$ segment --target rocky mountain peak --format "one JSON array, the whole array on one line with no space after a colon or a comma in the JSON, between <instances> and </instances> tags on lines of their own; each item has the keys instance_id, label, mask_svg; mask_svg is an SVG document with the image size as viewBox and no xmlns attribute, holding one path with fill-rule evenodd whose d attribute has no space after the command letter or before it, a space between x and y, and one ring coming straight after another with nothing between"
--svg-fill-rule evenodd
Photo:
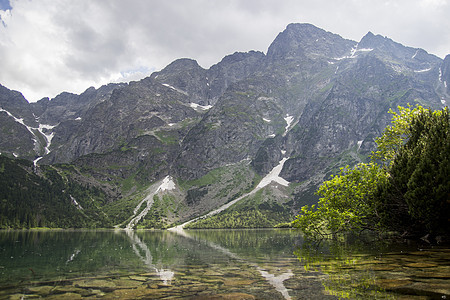
<instances>
[{"instance_id":1,"label":"rocky mountain peak","mask_svg":"<svg viewBox=\"0 0 450 300\"><path fill-rule=\"evenodd\" d=\"M30 124L30 125L35 123L35 118L32 114L28 109L28 102L20 92L9 89L0 84L0 109L5 110L19 118L23 118L25 123Z\"/></svg>"},{"instance_id":2,"label":"rocky mountain peak","mask_svg":"<svg viewBox=\"0 0 450 300\"><path fill-rule=\"evenodd\" d=\"M236 82L256 72L261 67L261 63L265 58L264 53L257 51L252 51L248 52L236 52L233 54L225 56L220 62L212 66L208 71L208 85L212 104L214 104L217 100L226 90L231 83Z\"/></svg>"},{"instance_id":3,"label":"rocky mountain peak","mask_svg":"<svg viewBox=\"0 0 450 300\"><path fill-rule=\"evenodd\" d=\"M270 59L290 59L304 57L308 57L312 58L320 56L333 57L339 57L350 51L350 49L354 46L355 42L347 40L336 34L331 33L310 24L290 24L284 31L279 34L269 48L267 54Z\"/></svg>"},{"instance_id":4,"label":"rocky mountain peak","mask_svg":"<svg viewBox=\"0 0 450 300\"><path fill-rule=\"evenodd\" d=\"M385 55L387 54L394 57L403 59L407 58L411 58L415 53L416 49L406 47L399 43L395 42L391 39L387 37L378 34L376 35L369 31L360 41L357 46L357 49L371 49L376 50L377 53Z\"/></svg>"},{"instance_id":5,"label":"rocky mountain peak","mask_svg":"<svg viewBox=\"0 0 450 300\"><path fill-rule=\"evenodd\" d=\"M28 103L21 93L17 91L11 90L0 84L0 104L4 109L8 108L5 106L10 106L25 105Z\"/></svg>"},{"instance_id":6,"label":"rocky mountain peak","mask_svg":"<svg viewBox=\"0 0 450 300\"><path fill-rule=\"evenodd\" d=\"M378 55L382 57L386 56L397 61L401 61L406 64L411 68L424 68L429 67L429 64L433 64L439 62L439 58L426 52L425 50L416 48L408 47L394 41L386 36L376 35L369 31L359 42L356 49L359 50L363 49L368 50L370 49L375 51Z\"/></svg>"},{"instance_id":7,"label":"rocky mountain peak","mask_svg":"<svg viewBox=\"0 0 450 300\"><path fill-rule=\"evenodd\" d=\"M167 66L160 72L157 72L161 74L176 72L176 71L180 72L185 71L203 69L198 63L196 60L188 58L182 58L174 61Z\"/></svg>"},{"instance_id":8,"label":"rocky mountain peak","mask_svg":"<svg viewBox=\"0 0 450 300\"><path fill-rule=\"evenodd\" d=\"M360 41L358 45L358 46L363 47L372 48L376 46L377 44L381 44L384 43L385 39L385 38L380 35L376 35L369 31Z\"/></svg>"},{"instance_id":9,"label":"rocky mountain peak","mask_svg":"<svg viewBox=\"0 0 450 300\"><path fill-rule=\"evenodd\" d=\"M259 59L264 58L265 54L259 51L250 51L248 52L236 52L230 55L225 56L217 65L221 66L226 65L233 64L254 58Z\"/></svg>"},{"instance_id":10,"label":"rocky mountain peak","mask_svg":"<svg viewBox=\"0 0 450 300\"><path fill-rule=\"evenodd\" d=\"M449 55L445 55L447 56L445 57L443 63L444 61L444 66L446 63L449 67L450 65L450 54L447 54Z\"/></svg>"},{"instance_id":11,"label":"rocky mountain peak","mask_svg":"<svg viewBox=\"0 0 450 300\"><path fill-rule=\"evenodd\" d=\"M47 98L42 99L35 103L31 103L31 106L35 115L39 117L40 122L47 124L55 125L61 122L78 118L83 116L88 110L106 99L116 89L127 84L109 84L103 86L98 89L91 87L87 89L79 95L66 92L61 93L54 98L50 100Z\"/></svg>"}]
</instances>

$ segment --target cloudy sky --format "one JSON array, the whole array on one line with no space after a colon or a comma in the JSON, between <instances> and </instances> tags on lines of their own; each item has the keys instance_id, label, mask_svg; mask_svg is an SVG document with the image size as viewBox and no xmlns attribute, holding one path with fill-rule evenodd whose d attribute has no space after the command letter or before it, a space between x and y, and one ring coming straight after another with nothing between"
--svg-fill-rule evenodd
<instances>
[{"instance_id":1,"label":"cloudy sky","mask_svg":"<svg viewBox=\"0 0 450 300\"><path fill-rule=\"evenodd\" d=\"M51 98L63 91L80 93L91 86L98 87L104 83L137 80L162 68L175 59L185 57L196 59L202 67L207 68L218 62L226 55L239 51L259 50L265 52L278 33L284 30L288 23L309 23L358 42L368 31L388 37L407 46L423 48L429 52L443 58L450 53L450 0L223 0L0 0L0 84L23 93L30 102L46 96Z\"/></svg>"}]
</instances>

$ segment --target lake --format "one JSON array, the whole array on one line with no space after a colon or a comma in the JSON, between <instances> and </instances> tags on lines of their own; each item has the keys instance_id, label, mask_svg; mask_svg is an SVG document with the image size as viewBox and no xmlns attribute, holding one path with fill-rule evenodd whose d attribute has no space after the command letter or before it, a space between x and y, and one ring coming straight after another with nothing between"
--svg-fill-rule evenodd
<instances>
[{"instance_id":1,"label":"lake","mask_svg":"<svg viewBox=\"0 0 450 300\"><path fill-rule=\"evenodd\" d=\"M304 240L298 231L285 229L271 230L187 230L179 232L161 231L88 230L60 231L56 230L0 231L0 299L95 299L288 299L450 299L450 248L422 247L415 244L405 245L365 242L360 239L347 239L345 243L330 242L312 243Z\"/></svg>"}]
</instances>

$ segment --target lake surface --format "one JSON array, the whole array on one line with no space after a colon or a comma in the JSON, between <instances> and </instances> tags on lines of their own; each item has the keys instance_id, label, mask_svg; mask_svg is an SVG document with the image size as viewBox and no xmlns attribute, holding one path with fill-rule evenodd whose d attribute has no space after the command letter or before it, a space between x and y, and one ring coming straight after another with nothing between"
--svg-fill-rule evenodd
<instances>
[{"instance_id":1,"label":"lake surface","mask_svg":"<svg viewBox=\"0 0 450 300\"><path fill-rule=\"evenodd\" d=\"M365 243L357 239L341 243L330 242L317 244L306 242L296 230L186 230L179 233L166 231L84 231L0 231L0 299L98 299L311 299L450 299L450 249L435 247L424 248L417 245L391 245L375 243Z\"/></svg>"}]
</instances>

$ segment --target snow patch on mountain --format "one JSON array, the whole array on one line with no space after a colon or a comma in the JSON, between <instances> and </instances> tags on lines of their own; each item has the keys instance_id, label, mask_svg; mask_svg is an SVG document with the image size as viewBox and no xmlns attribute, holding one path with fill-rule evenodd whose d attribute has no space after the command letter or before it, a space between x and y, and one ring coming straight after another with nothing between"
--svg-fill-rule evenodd
<instances>
[{"instance_id":1,"label":"snow patch on mountain","mask_svg":"<svg viewBox=\"0 0 450 300\"><path fill-rule=\"evenodd\" d=\"M72 195L69 195L72 202L78 210L83 210L83 208L76 200Z\"/></svg>"},{"instance_id":2,"label":"snow patch on mountain","mask_svg":"<svg viewBox=\"0 0 450 300\"><path fill-rule=\"evenodd\" d=\"M339 57L333 59L339 61L345 59L352 59L357 57L359 52L370 52L374 50L375 49L369 48L362 48L360 49L356 48L359 46L356 46L356 47L351 49L350 55Z\"/></svg>"},{"instance_id":3,"label":"snow patch on mountain","mask_svg":"<svg viewBox=\"0 0 450 300\"><path fill-rule=\"evenodd\" d=\"M2 108L0 108L0 112L6 112L8 116L12 117L16 122L24 126L33 134L34 134L32 130L30 129L33 128L25 124L23 120L25 119L21 118L18 118L16 117L8 111Z\"/></svg>"},{"instance_id":4,"label":"snow patch on mountain","mask_svg":"<svg viewBox=\"0 0 450 300\"><path fill-rule=\"evenodd\" d=\"M279 163L279 164L272 169L271 172L264 177L257 186L256 189L260 189L270 184L271 182L275 182L281 184L279 185L288 186L289 182L283 178L279 176L280 173L284 165L288 158L283 158Z\"/></svg>"},{"instance_id":5,"label":"snow patch on mountain","mask_svg":"<svg viewBox=\"0 0 450 300\"><path fill-rule=\"evenodd\" d=\"M34 160L33 161L34 169L36 170L37 165L38 161L42 159L44 157L41 156L39 157L38 157Z\"/></svg>"},{"instance_id":6,"label":"snow patch on mountain","mask_svg":"<svg viewBox=\"0 0 450 300\"><path fill-rule=\"evenodd\" d=\"M292 123L294 119L294 117L293 116L289 116L288 113L284 119L285 120L287 124L285 128L285 132L287 132Z\"/></svg>"},{"instance_id":7,"label":"snow patch on mountain","mask_svg":"<svg viewBox=\"0 0 450 300\"><path fill-rule=\"evenodd\" d=\"M363 142L363 140L361 140L357 142L357 147L358 145L357 150L359 150Z\"/></svg>"},{"instance_id":8,"label":"snow patch on mountain","mask_svg":"<svg viewBox=\"0 0 450 300\"><path fill-rule=\"evenodd\" d=\"M151 191L135 208L133 212L133 217L127 225L125 229L129 230L133 229L136 224L147 214L151 207L154 201L153 197L156 193L155 191ZM141 207L144 203L146 203L146 207L138 214L137 213Z\"/></svg>"},{"instance_id":9,"label":"snow patch on mountain","mask_svg":"<svg viewBox=\"0 0 450 300\"><path fill-rule=\"evenodd\" d=\"M428 68L426 69L418 70L414 70L415 73L421 73L430 71L432 68Z\"/></svg>"},{"instance_id":10,"label":"snow patch on mountain","mask_svg":"<svg viewBox=\"0 0 450 300\"><path fill-rule=\"evenodd\" d=\"M50 152L49 148L51 144L52 140L54 136L54 132L48 132L51 130L56 126L41 124L40 123L38 130L46 139L45 154L47 154Z\"/></svg>"},{"instance_id":11,"label":"snow patch on mountain","mask_svg":"<svg viewBox=\"0 0 450 300\"><path fill-rule=\"evenodd\" d=\"M36 132L36 131L40 133L41 136L45 138L45 142L44 149L46 155L50 152L49 148L51 144L51 142L54 136L54 132L48 132L51 131L55 126L53 125L41 124L40 123L38 127L33 127L25 124L24 119L22 118L18 118L12 114L8 111L2 108L0 108L0 112L5 112L9 116L13 118L16 122L26 127L27 130L32 134L34 138L33 138L35 150L37 152L39 152L39 140L40 140Z\"/></svg>"},{"instance_id":12,"label":"snow patch on mountain","mask_svg":"<svg viewBox=\"0 0 450 300\"><path fill-rule=\"evenodd\" d=\"M214 210L210 212L205 215L195 218L184 223L180 225L171 228L168 230L177 231L181 231L188 224L197 221L197 220L215 215L227 209L239 201L250 195L255 194L255 193L273 182L277 183L283 186L288 186L289 182L283 178L279 176L280 173L284 165L288 158L284 157L278 164L278 165L273 168L260 182L251 192L245 194L234 200L229 202Z\"/></svg>"},{"instance_id":13,"label":"snow patch on mountain","mask_svg":"<svg viewBox=\"0 0 450 300\"><path fill-rule=\"evenodd\" d=\"M172 177L168 175L163 180L161 184L158 188L156 192L170 190L174 190L175 188L175 183L172 179Z\"/></svg>"},{"instance_id":14,"label":"snow patch on mountain","mask_svg":"<svg viewBox=\"0 0 450 300\"><path fill-rule=\"evenodd\" d=\"M353 58L357 56L355 55L359 52L370 52L374 50L371 48L365 48L357 49L357 47L351 50L351 58Z\"/></svg>"},{"instance_id":15,"label":"snow patch on mountain","mask_svg":"<svg viewBox=\"0 0 450 300\"><path fill-rule=\"evenodd\" d=\"M154 196L158 193L164 191L169 191L175 189L175 184L171 176L166 176L159 184L155 184L150 187L147 191L147 196L142 199L138 204L133 211L133 215L131 220L126 226L125 230L132 230L135 226L142 218L146 216L154 202ZM138 211L142 208L141 207L146 202L146 206L138 215Z\"/></svg>"},{"instance_id":16,"label":"snow patch on mountain","mask_svg":"<svg viewBox=\"0 0 450 300\"><path fill-rule=\"evenodd\" d=\"M190 107L197 110L208 110L212 108L212 105L203 106L195 103L190 103Z\"/></svg>"},{"instance_id":17,"label":"snow patch on mountain","mask_svg":"<svg viewBox=\"0 0 450 300\"><path fill-rule=\"evenodd\" d=\"M168 84L163 83L162 85L178 92L187 96L188 96L188 93L184 91L174 87Z\"/></svg>"}]
</instances>

